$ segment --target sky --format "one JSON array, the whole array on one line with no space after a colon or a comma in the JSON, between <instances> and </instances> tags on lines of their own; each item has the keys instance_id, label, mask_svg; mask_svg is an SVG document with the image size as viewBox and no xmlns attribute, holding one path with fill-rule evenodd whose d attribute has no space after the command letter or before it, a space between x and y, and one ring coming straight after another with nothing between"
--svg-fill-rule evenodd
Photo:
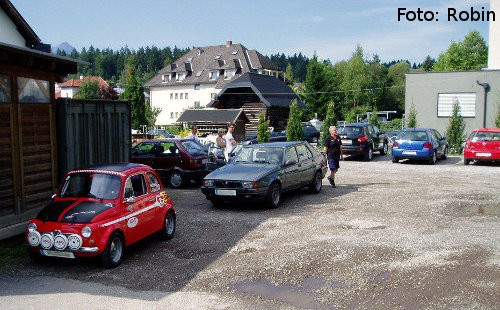
<instances>
[{"instance_id":1,"label":"sky","mask_svg":"<svg viewBox=\"0 0 500 310\"><path fill-rule=\"evenodd\" d=\"M82 47L111 48L115 50L127 46L132 49L154 45L160 48L167 46L189 47L198 46L221 45L230 40L267 55L279 53L290 55L300 52L311 58L315 52L320 59L330 59L333 63L349 59L358 44L362 47L367 58L371 59L376 53L383 62L402 59L418 63L423 62L427 55L435 58L449 46L452 41L462 41L467 33L477 29L488 43L488 21L447 21L448 10L453 8L457 12L474 10L480 13L489 9L489 0L409 1L397 0L308 0L265 0L214 0L190 1L168 0L79 0L75 1L49 0L10 0L43 42L56 46L65 41L80 51ZM408 21L404 14L398 22L398 8L406 8L405 12L421 10L439 13L430 21Z\"/></svg>"}]
</instances>

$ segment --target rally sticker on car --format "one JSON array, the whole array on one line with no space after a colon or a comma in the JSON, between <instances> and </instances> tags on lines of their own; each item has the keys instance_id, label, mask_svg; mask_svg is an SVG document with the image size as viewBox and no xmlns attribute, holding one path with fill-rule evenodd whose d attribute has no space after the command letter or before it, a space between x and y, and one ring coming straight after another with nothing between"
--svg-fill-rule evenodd
<instances>
[{"instance_id":1,"label":"rally sticker on car","mask_svg":"<svg viewBox=\"0 0 500 310\"><path fill-rule=\"evenodd\" d=\"M127 225L129 228L133 228L137 226L138 222L138 218L137 217L133 217L131 218L127 221Z\"/></svg>"},{"instance_id":2,"label":"rally sticker on car","mask_svg":"<svg viewBox=\"0 0 500 310\"><path fill-rule=\"evenodd\" d=\"M167 203L167 196L166 192L162 191L159 195L156 196L156 201L155 205L161 208Z\"/></svg>"}]
</instances>

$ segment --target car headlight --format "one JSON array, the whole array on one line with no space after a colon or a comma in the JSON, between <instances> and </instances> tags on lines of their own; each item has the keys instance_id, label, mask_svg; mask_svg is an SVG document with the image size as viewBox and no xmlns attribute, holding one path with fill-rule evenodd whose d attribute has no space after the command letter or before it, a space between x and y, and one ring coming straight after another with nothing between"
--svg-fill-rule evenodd
<instances>
[{"instance_id":1,"label":"car headlight","mask_svg":"<svg viewBox=\"0 0 500 310\"><path fill-rule=\"evenodd\" d=\"M253 181L244 181L242 182L243 188L244 188L248 189L253 188L255 189L259 187L258 183Z\"/></svg>"},{"instance_id":2,"label":"car headlight","mask_svg":"<svg viewBox=\"0 0 500 310\"><path fill-rule=\"evenodd\" d=\"M30 223L28 226L28 231L31 232L36 231L37 229L37 225L34 223Z\"/></svg>"},{"instance_id":3,"label":"car headlight","mask_svg":"<svg viewBox=\"0 0 500 310\"><path fill-rule=\"evenodd\" d=\"M215 183L214 180L204 180L203 185L206 187L213 187Z\"/></svg>"},{"instance_id":4,"label":"car headlight","mask_svg":"<svg viewBox=\"0 0 500 310\"><path fill-rule=\"evenodd\" d=\"M92 232L91 228L87 226L86 225L83 229L82 227L81 233L83 237L88 238L91 236Z\"/></svg>"}]
</instances>

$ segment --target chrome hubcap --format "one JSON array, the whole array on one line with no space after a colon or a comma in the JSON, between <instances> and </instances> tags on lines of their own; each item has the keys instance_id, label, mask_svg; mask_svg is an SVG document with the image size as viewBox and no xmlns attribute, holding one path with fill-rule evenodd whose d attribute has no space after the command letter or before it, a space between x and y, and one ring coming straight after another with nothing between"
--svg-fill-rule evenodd
<instances>
[{"instance_id":1,"label":"chrome hubcap","mask_svg":"<svg viewBox=\"0 0 500 310\"><path fill-rule=\"evenodd\" d=\"M165 220L166 233L169 235L171 235L173 233L175 225L175 222L172 215L170 214L168 214Z\"/></svg>"},{"instance_id":2,"label":"chrome hubcap","mask_svg":"<svg viewBox=\"0 0 500 310\"><path fill-rule=\"evenodd\" d=\"M177 187L181 185L182 181L182 177L177 173L175 173L171 175L170 179L172 186Z\"/></svg>"},{"instance_id":3,"label":"chrome hubcap","mask_svg":"<svg viewBox=\"0 0 500 310\"><path fill-rule=\"evenodd\" d=\"M115 263L119 262L121 258L122 254L122 243L120 239L118 238L114 238L111 244L110 251L112 261Z\"/></svg>"}]
</instances>

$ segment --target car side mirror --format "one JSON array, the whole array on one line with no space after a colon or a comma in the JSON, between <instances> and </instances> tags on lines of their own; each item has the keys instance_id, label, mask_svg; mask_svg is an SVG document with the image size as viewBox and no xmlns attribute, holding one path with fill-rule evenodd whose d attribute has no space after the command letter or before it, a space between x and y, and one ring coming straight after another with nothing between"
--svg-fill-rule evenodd
<instances>
[{"instance_id":1,"label":"car side mirror","mask_svg":"<svg viewBox=\"0 0 500 310\"><path fill-rule=\"evenodd\" d=\"M124 203L131 204L135 202L135 198L133 197L129 197L125 199Z\"/></svg>"},{"instance_id":2,"label":"car side mirror","mask_svg":"<svg viewBox=\"0 0 500 310\"><path fill-rule=\"evenodd\" d=\"M297 162L298 161L291 159L293 160L287 160L284 164L285 167L291 166L296 164Z\"/></svg>"}]
</instances>

